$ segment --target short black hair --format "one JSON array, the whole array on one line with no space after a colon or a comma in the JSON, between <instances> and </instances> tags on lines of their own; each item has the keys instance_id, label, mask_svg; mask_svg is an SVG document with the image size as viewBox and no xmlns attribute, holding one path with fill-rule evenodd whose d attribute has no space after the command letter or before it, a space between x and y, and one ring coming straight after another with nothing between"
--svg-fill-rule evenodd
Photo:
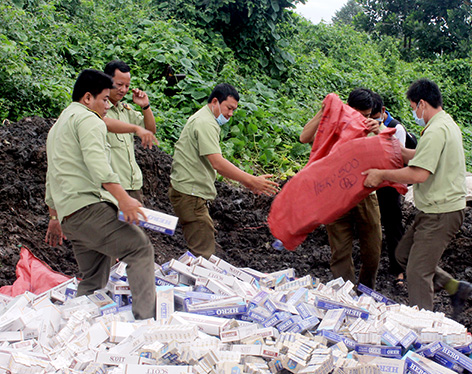
<instances>
[{"instance_id":1,"label":"short black hair","mask_svg":"<svg viewBox=\"0 0 472 374\"><path fill-rule=\"evenodd\" d=\"M374 92L372 92L372 99L373 101L372 112L371 116L375 114L380 113L383 107L384 107L384 103L382 98L378 93Z\"/></svg>"},{"instance_id":2,"label":"short black hair","mask_svg":"<svg viewBox=\"0 0 472 374\"><path fill-rule=\"evenodd\" d=\"M111 61L107 64L106 65L104 69L105 74L110 75L108 76L114 77L116 69L117 69L123 73L131 72L131 68L124 62L120 60L114 60L112 61Z\"/></svg>"},{"instance_id":3,"label":"short black hair","mask_svg":"<svg viewBox=\"0 0 472 374\"><path fill-rule=\"evenodd\" d=\"M406 94L407 99L418 104L420 100L424 100L434 108L438 108L443 106L443 102L441 93L437 84L434 82L425 78L421 78L411 84Z\"/></svg>"},{"instance_id":4,"label":"short black hair","mask_svg":"<svg viewBox=\"0 0 472 374\"><path fill-rule=\"evenodd\" d=\"M208 99L208 103L210 103L215 97L217 98L219 103L220 103L224 101L230 96L234 98L235 100L239 102L239 95L236 89L231 85L227 83L222 83L215 86Z\"/></svg>"},{"instance_id":5,"label":"short black hair","mask_svg":"<svg viewBox=\"0 0 472 374\"><path fill-rule=\"evenodd\" d=\"M97 70L91 69L84 69L79 75L74 85L72 96L72 100L76 102L80 101L87 92L91 93L94 98L99 94L105 89L109 89L113 88L113 81L111 77L103 72Z\"/></svg>"},{"instance_id":6,"label":"short black hair","mask_svg":"<svg viewBox=\"0 0 472 374\"><path fill-rule=\"evenodd\" d=\"M348 105L353 108L359 110L365 110L372 109L373 105L372 94L373 93L371 90L364 88L357 88L352 91L349 95L347 102Z\"/></svg>"}]
</instances>

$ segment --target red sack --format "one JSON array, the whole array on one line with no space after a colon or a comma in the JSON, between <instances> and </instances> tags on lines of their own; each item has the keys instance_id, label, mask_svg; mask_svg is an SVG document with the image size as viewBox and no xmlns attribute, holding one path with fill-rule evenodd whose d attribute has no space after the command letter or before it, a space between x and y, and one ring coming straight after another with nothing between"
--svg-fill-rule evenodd
<instances>
[{"instance_id":1,"label":"red sack","mask_svg":"<svg viewBox=\"0 0 472 374\"><path fill-rule=\"evenodd\" d=\"M368 131L363 116L340 101L334 93L326 97L323 115L308 164L287 183L273 201L268 219L269 227L274 237L282 241L285 248L293 250L305 240L306 236L322 224L330 223L349 211L376 189L387 186L393 186L401 193L406 193L407 189L404 185L385 182L376 188L365 188L363 184L365 177L360 173L371 168L392 169L403 167L400 143L393 136L395 129L386 129L377 136L365 137ZM338 116L333 110L342 111L343 117Z\"/></svg>"},{"instance_id":2,"label":"red sack","mask_svg":"<svg viewBox=\"0 0 472 374\"><path fill-rule=\"evenodd\" d=\"M6 295L13 297L22 294L27 291L31 292L35 294L40 294L70 279L70 277L54 271L47 265L34 256L26 247L21 247L20 259L17 265L16 270L17 278L13 285L0 287L0 293Z\"/></svg>"},{"instance_id":3,"label":"red sack","mask_svg":"<svg viewBox=\"0 0 472 374\"><path fill-rule=\"evenodd\" d=\"M305 167L311 163L328 155L333 148L353 139L358 138L366 137L369 132L368 127L364 124L365 119L361 114L349 106L343 103L336 94L332 93L326 96L323 102L323 111L322 116L311 151L309 161Z\"/></svg>"}]
</instances>

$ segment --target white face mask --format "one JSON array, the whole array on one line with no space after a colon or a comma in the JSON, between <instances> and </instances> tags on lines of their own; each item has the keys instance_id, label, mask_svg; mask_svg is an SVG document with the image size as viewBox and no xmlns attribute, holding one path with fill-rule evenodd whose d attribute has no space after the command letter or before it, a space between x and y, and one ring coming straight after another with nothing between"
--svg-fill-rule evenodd
<instances>
[{"instance_id":1,"label":"white face mask","mask_svg":"<svg viewBox=\"0 0 472 374\"><path fill-rule=\"evenodd\" d=\"M419 103L417 103L417 107L416 110L412 110L412 113L415 121L419 126L424 127L426 125L425 121L423 117L424 117L424 108L423 111L422 116L420 119L417 115L417 111Z\"/></svg>"},{"instance_id":2,"label":"white face mask","mask_svg":"<svg viewBox=\"0 0 472 374\"><path fill-rule=\"evenodd\" d=\"M221 112L220 104L218 101L218 105L220 113L220 114L216 119L217 123L221 126L222 126L228 122L229 121Z\"/></svg>"}]
</instances>

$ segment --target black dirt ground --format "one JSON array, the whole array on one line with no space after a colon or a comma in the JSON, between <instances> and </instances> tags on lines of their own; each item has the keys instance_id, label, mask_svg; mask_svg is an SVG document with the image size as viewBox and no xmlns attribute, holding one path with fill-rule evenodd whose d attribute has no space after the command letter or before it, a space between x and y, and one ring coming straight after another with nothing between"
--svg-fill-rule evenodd
<instances>
[{"instance_id":1,"label":"black dirt ground","mask_svg":"<svg viewBox=\"0 0 472 374\"><path fill-rule=\"evenodd\" d=\"M12 284L16 278L15 268L19 258L19 246L25 246L54 270L70 275L77 275L77 267L69 242L55 248L49 247L44 241L48 220L48 212L44 202L46 159L45 144L48 132L55 120L31 117L15 123L5 122L0 128L0 286ZM238 267L250 267L263 272L270 272L293 267L298 277L310 274L325 282L331 279L329 268L330 252L325 227L320 227L308 236L307 240L293 252L275 250L270 246L273 240L266 222L272 198L254 195L245 189L217 182L218 196L209 210L217 229L218 256ZM145 207L172 214L172 209L167 194L172 157L157 149L143 150L137 140L136 155L144 176ZM461 229L444 253L441 266L458 279L472 281L472 222L471 209L467 208L465 221ZM179 256L187 250L179 227L173 237L147 230L155 249L155 261L160 264ZM388 259L384 247L377 282L377 291L400 303L407 303L407 291L394 286L393 278L388 274ZM442 291L435 296L435 310L449 314L451 310L449 297ZM472 301L469 300L459 321L472 330ZM404 208L404 217L406 226L412 221L415 209L406 202ZM359 252L356 243L354 253ZM358 255L354 260L358 264Z\"/></svg>"}]
</instances>

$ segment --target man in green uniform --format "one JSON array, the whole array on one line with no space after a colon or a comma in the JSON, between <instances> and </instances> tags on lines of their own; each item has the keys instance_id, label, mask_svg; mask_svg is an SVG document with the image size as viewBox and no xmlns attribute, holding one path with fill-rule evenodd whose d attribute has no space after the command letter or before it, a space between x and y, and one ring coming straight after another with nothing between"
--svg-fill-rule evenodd
<instances>
[{"instance_id":1,"label":"man in green uniform","mask_svg":"<svg viewBox=\"0 0 472 374\"><path fill-rule=\"evenodd\" d=\"M207 202L213 200L217 193L214 183L217 171L222 176L239 182L255 193L263 193L269 195L276 192L277 183L270 181L271 175L254 176L243 171L227 160L222 157L221 150L219 145L220 127L230 119L237 107L239 99L239 94L233 86L224 83L216 85L210 96L206 105L189 118L175 146L171 175L171 185L169 191L169 198L183 228L183 232L188 246L195 255L209 258L215 251L214 225L207 208Z\"/></svg>"},{"instance_id":2,"label":"man in green uniform","mask_svg":"<svg viewBox=\"0 0 472 374\"><path fill-rule=\"evenodd\" d=\"M155 318L154 251L149 239L139 227L131 224L138 221L138 214L144 215L141 209L141 203L128 195L121 185L118 175L113 171L109 161L109 149L106 142L107 127L102 119L109 108L109 94L114 82L109 76L96 70L84 70L79 76L75 84L72 97L73 101L62 113L49 132L47 140L47 150L46 203L49 207L50 219L45 241L52 245L61 244L63 238L67 237L72 242L75 256L83 278L78 287L78 295L87 295L106 286L113 260L119 258L127 264L127 273L133 298L132 310L136 319ZM118 209L122 211L127 222L119 221L117 217Z\"/></svg>"},{"instance_id":3,"label":"man in green uniform","mask_svg":"<svg viewBox=\"0 0 472 374\"><path fill-rule=\"evenodd\" d=\"M406 270L410 304L429 310L433 310L434 291L445 289L451 296L454 319L462 312L466 300L472 292L472 286L469 282L458 281L438 266L441 257L449 242L458 231L464 219L466 202L465 163L461 131L450 116L442 109L442 97L438 86L433 82L426 79L420 79L412 84L408 90L407 95L417 124L424 127L416 149L401 148L406 167L401 169L387 170L370 169L363 173L367 176L363 184L367 187L377 186L384 180L413 185L415 205L419 210L412 225L397 246L396 253L397 262Z\"/></svg>"},{"instance_id":4,"label":"man in green uniform","mask_svg":"<svg viewBox=\"0 0 472 374\"><path fill-rule=\"evenodd\" d=\"M154 134L156 129L154 116L150 107L149 98L145 92L136 88L132 90L133 96L133 102L141 107L142 113L133 109L126 103L121 101L128 92L130 87L130 67L122 61L118 60L113 60L105 66L104 72L113 78L114 86L110 91L109 99L112 105L107 114L107 118L115 119L144 128ZM111 164L113 169L118 175L120 179L120 183L129 194L131 196L142 202L142 197L141 188L143 184L142 173L135 159L134 146L134 133L121 133L107 132L107 141L110 145L111 149Z\"/></svg>"}]
</instances>

